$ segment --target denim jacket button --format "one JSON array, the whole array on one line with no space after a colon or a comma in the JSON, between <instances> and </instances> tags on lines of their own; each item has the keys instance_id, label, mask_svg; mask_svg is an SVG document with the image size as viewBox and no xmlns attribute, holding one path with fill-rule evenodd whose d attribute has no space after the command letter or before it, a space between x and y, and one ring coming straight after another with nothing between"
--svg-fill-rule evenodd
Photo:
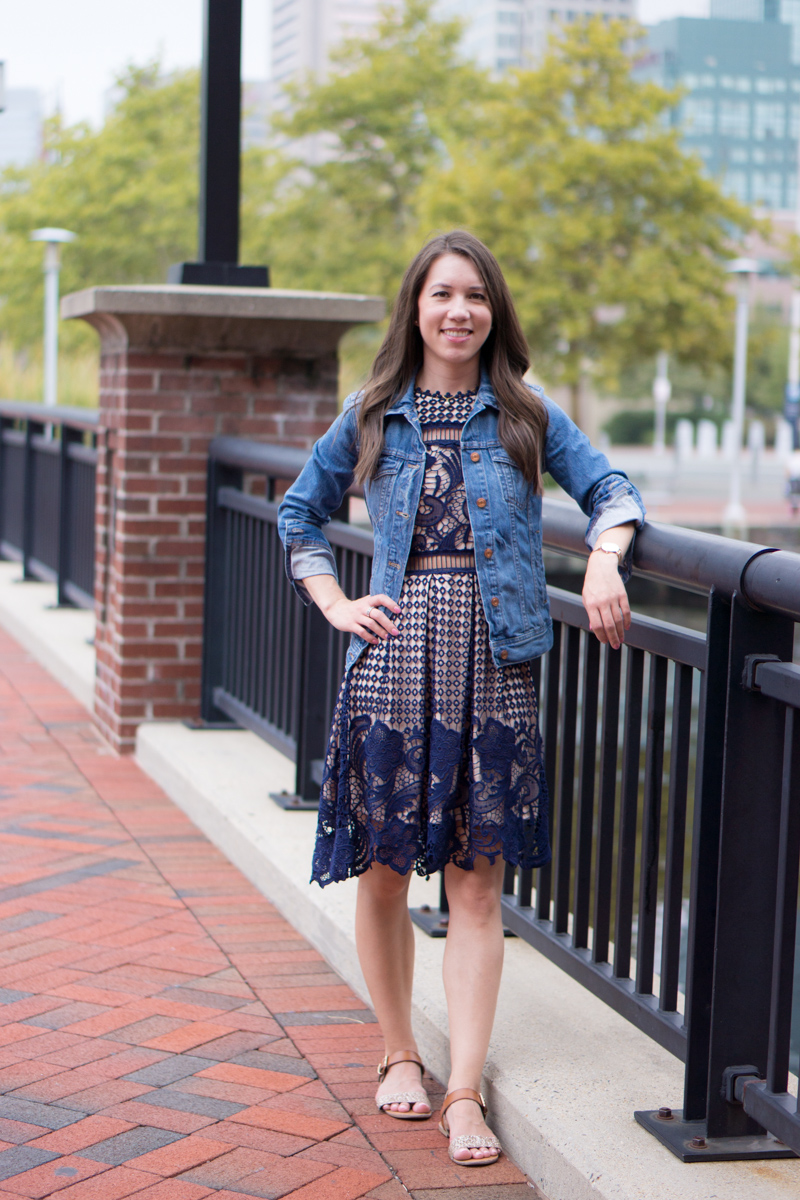
<instances>
[{"instance_id":1,"label":"denim jacket button","mask_svg":"<svg viewBox=\"0 0 800 1200\"><path fill-rule=\"evenodd\" d=\"M470 454L471 461L476 462L480 461L480 457L481 457L479 452L475 451Z\"/></svg>"},{"instance_id":2,"label":"denim jacket button","mask_svg":"<svg viewBox=\"0 0 800 1200\"><path fill-rule=\"evenodd\" d=\"M482 509L486 507L487 501L485 497L479 497L476 502L478 507Z\"/></svg>"},{"instance_id":3,"label":"denim jacket button","mask_svg":"<svg viewBox=\"0 0 800 1200\"><path fill-rule=\"evenodd\" d=\"M484 551L484 557L487 559L491 559L493 556L493 552L492 548L486 548Z\"/></svg>"},{"instance_id":4,"label":"denim jacket button","mask_svg":"<svg viewBox=\"0 0 800 1200\"><path fill-rule=\"evenodd\" d=\"M507 660L508 656L508 651L504 649L500 652L500 656L501 660Z\"/></svg>"},{"instance_id":5,"label":"denim jacket button","mask_svg":"<svg viewBox=\"0 0 800 1200\"><path fill-rule=\"evenodd\" d=\"M492 597L491 602L492 607L498 607L500 602L498 597Z\"/></svg>"}]
</instances>

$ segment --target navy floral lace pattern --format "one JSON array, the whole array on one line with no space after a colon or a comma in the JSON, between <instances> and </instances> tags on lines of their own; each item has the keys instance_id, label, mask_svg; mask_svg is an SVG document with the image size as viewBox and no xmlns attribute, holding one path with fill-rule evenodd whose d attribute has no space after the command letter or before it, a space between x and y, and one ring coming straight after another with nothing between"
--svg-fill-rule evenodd
<instances>
[{"instance_id":1,"label":"navy floral lace pattern","mask_svg":"<svg viewBox=\"0 0 800 1200\"><path fill-rule=\"evenodd\" d=\"M474 543L469 519L461 459L460 431L474 405L475 393L469 392L443 397L439 393L416 390L415 403L422 427L422 435L426 450L425 476L420 504L416 517L411 552L414 556L472 550Z\"/></svg>"},{"instance_id":2,"label":"navy floral lace pattern","mask_svg":"<svg viewBox=\"0 0 800 1200\"><path fill-rule=\"evenodd\" d=\"M471 870L477 854L529 868L549 861L548 804L538 723L538 706L529 663L499 668L494 664L475 570L409 572L401 593L401 636L368 648L344 679L337 703L324 767L312 878L322 885L362 874L375 861L404 874L413 869L426 876L450 863ZM417 524L440 547L439 533L451 537L448 548L461 549L452 531L463 528L459 487L444 487L439 448L460 449L452 438L427 441L429 452L437 456L437 466L428 465ZM427 396L423 435L452 427L453 397ZM441 522L420 523L420 515L430 512L430 489L443 504ZM475 399L469 395L458 415L463 423Z\"/></svg>"}]
</instances>

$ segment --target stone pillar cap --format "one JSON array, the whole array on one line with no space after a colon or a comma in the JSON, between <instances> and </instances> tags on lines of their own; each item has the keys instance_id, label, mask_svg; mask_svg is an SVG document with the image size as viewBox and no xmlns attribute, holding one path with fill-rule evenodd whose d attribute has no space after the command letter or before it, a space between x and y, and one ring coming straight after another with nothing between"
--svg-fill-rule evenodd
<instances>
[{"instance_id":1,"label":"stone pillar cap","mask_svg":"<svg viewBox=\"0 0 800 1200\"><path fill-rule=\"evenodd\" d=\"M67 319L84 319L99 332L104 353L132 350L190 353L242 352L259 355L286 355L307 358L334 352L343 334L355 325L380 321L385 316L385 302L381 297L270 288L242 288L171 284L156 285L98 286L64 296L60 314Z\"/></svg>"},{"instance_id":2,"label":"stone pillar cap","mask_svg":"<svg viewBox=\"0 0 800 1200\"><path fill-rule=\"evenodd\" d=\"M170 317L198 317L336 322L351 325L355 323L380 321L386 315L384 298L365 295L270 288L245 288L166 284L125 286L97 286L64 296L61 302L61 315L64 319L89 317L94 314L143 315Z\"/></svg>"}]
</instances>

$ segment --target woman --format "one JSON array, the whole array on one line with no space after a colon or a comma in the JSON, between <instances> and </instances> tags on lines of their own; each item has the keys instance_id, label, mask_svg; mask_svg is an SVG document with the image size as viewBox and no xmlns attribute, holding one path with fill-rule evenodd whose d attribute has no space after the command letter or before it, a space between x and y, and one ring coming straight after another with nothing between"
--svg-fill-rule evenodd
<instances>
[{"instance_id":1,"label":"woman","mask_svg":"<svg viewBox=\"0 0 800 1200\"><path fill-rule=\"evenodd\" d=\"M620 567L627 571L634 530L645 518L639 494L541 390L522 382L530 360L506 282L494 257L476 237L459 231L429 241L407 269L384 341L363 392L350 398L280 506L279 524L290 579L305 602L315 601L334 627L353 634L326 757L312 878L322 884L358 876L356 935L360 962L387 1047L375 1103L395 1119L427 1120L431 1114L411 1024L414 938L406 899L412 866L421 875L444 869L450 913L443 972L448 1005L452 1066L439 1129L450 1138L450 1157L464 1166L484 1166L498 1159L501 1145L485 1124L480 1086L495 1010L504 950L500 905L504 861L529 869L549 860L548 806L530 661L550 648L552 636L541 554L541 476L546 469L590 516L584 602L598 640L619 649L631 617ZM334 556L321 530L355 478L363 484L376 539L370 594L350 600L339 587Z\"/></svg>"}]
</instances>

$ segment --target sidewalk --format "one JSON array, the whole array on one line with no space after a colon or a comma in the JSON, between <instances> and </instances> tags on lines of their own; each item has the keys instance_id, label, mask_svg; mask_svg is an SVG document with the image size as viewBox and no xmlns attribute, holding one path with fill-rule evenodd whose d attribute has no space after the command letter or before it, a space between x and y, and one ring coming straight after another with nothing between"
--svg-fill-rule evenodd
<instances>
[{"instance_id":1,"label":"sidewalk","mask_svg":"<svg viewBox=\"0 0 800 1200\"><path fill-rule=\"evenodd\" d=\"M800 1160L683 1164L633 1121L634 1109L679 1105L683 1090L683 1064L586 990L526 942L507 938L503 979L484 1083L493 1125L515 1161L551 1200L792 1200L800 1193ZM19 581L19 564L0 563L0 623L44 669L45 675L26 665L31 682L23 686L18 660L12 673L19 692L13 711L26 702L35 714L46 715L32 687L53 696L51 675L60 680L80 703L69 709L69 721L87 734L86 755L78 762L104 800L131 826L133 818L102 786L88 762L106 764L150 799L141 817L146 835L157 834L155 798L181 831L205 844L208 857L242 882L231 863L244 875L247 901L277 924L280 913L291 921L290 941L304 947L317 968L350 988L343 1012L365 1013L366 991L354 943L355 886L347 883L323 890L308 883L316 814L280 809L268 796L294 787L294 763L247 730L193 731L179 722L154 722L139 727L136 759L143 774L128 760L121 763L94 739L84 706L91 697L94 672L90 614L56 609L54 585ZM443 1142L429 1124L407 1129L375 1113L382 1128L366 1129L370 1118L374 1056L346 1046L347 1062L363 1063L364 1077L363 1114L352 1114L386 1164L390 1159L413 1194L429 1200L451 1200L456 1187L438 1175L433 1182L404 1174L414 1161L399 1161L409 1140L430 1166L436 1154L448 1171ZM439 1078L446 1078L449 1067L447 1012L441 977L443 942L415 931L417 961L412 1018L423 1058ZM462 1181L479 1200L536 1198L533 1188L490 1183L487 1168ZM414 877L409 888L412 905L437 904L438 882ZM83 1200L114 1200L107 1171L101 1178L105 1191L83 1193ZM0 722L0 788L11 785ZM201 1078L170 1084L168 1092L197 1091ZM0 1186L0 1200L19 1194L11 1178ZM11 669L6 640L0 647L0 668ZM33 819L27 818L33 846L43 849ZM254 985L263 986L237 958L235 966ZM66 735L48 717L51 735L66 743ZM311 1002L312 1010L334 1011L331 1001ZM41 788L29 788L41 816ZM320 1187L334 1178L332 1170L311 1184ZM225 1193L200 1186L201 1198ZM157 843L140 838L140 855ZM174 1200L188 1200L198 1193L184 1190ZM66 768L75 776L74 761L65 758ZM176 886L165 861L158 863ZM39 928L31 925L19 944ZM161 1189L158 1200L174 1199ZM230 1119L240 1130L247 1121ZM122 794L131 803L139 793ZM269 951L262 940L255 952ZM76 828L61 825L73 837ZM3 1047L0 1024L0 1071ZM435 1133L431 1147L423 1140Z\"/></svg>"},{"instance_id":2,"label":"sidewalk","mask_svg":"<svg viewBox=\"0 0 800 1200\"><path fill-rule=\"evenodd\" d=\"M0 1200L57 1196L64 1200L187 1200L291 1197L295 1200L403 1200L452 1200L467 1185L483 1200L532 1200L538 1193L508 1160L478 1171L452 1165L434 1122L402 1124L374 1110L375 1068L382 1046L373 1015L318 954L131 760L118 758L100 742L83 708L4 631L0 630L0 836L4 862L0 901ZM429 1079L434 1104L443 1090Z\"/></svg>"}]
</instances>

